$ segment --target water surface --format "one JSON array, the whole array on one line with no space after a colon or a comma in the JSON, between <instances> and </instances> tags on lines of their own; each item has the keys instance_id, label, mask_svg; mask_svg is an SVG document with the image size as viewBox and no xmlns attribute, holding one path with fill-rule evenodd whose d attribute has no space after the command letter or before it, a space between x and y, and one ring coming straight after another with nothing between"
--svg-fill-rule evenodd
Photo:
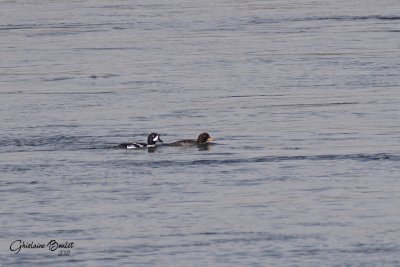
<instances>
[{"instance_id":1,"label":"water surface","mask_svg":"<svg viewBox=\"0 0 400 267\"><path fill-rule=\"evenodd\" d=\"M61 1L3 1L0 5L0 105L2 130L0 134L0 245L1 262L7 266L57 265L68 266L116 265L121 266L400 266L400 145L400 78L399 44L400 16L396 13L398 1L200 1ZM112 149L116 144L128 141L146 141L148 133L156 131L165 142L197 137L200 132L208 131L217 141L207 149L160 146L155 152ZM10 244L17 239L46 243L51 240L75 242L69 256L60 256L46 249L23 249L18 255L10 251Z\"/></svg>"}]
</instances>

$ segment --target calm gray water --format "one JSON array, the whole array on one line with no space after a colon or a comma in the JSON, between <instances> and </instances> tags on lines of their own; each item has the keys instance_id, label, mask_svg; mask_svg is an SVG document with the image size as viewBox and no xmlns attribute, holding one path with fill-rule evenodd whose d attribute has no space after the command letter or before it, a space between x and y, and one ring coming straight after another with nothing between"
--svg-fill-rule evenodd
<instances>
[{"instance_id":1,"label":"calm gray water","mask_svg":"<svg viewBox=\"0 0 400 267\"><path fill-rule=\"evenodd\" d=\"M39 1L21 0L0 2L0 254L2 266L374 266L400 266L400 21L398 0L363 0L313 1L309 0L233 1L93 1ZM208 150L159 146L155 152L112 149L115 144L128 141L145 141L149 132L158 132L165 143L195 137L206 130L217 140ZM47 245L53 239L59 244L74 243L70 248L24 248L18 253L9 249L21 242Z\"/></svg>"}]
</instances>

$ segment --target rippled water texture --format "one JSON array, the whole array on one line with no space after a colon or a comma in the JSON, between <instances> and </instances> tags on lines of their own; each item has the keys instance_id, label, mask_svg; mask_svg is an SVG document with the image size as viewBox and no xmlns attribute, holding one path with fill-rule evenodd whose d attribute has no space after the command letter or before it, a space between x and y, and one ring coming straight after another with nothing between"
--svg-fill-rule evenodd
<instances>
[{"instance_id":1,"label":"rippled water texture","mask_svg":"<svg viewBox=\"0 0 400 267\"><path fill-rule=\"evenodd\" d=\"M400 266L400 76L400 6L398 1L313 1L309 0L241 1L21 1L0 2L0 253L2 266L31 266L55 264L61 266ZM195 137L203 131L216 138L213 144L204 149L161 146L154 151L114 149L115 144L130 141L144 142L150 132L158 132L165 143ZM58 256L60 250L24 248L17 254L9 249L15 240L46 244L52 240L75 243L68 256Z\"/></svg>"}]
</instances>

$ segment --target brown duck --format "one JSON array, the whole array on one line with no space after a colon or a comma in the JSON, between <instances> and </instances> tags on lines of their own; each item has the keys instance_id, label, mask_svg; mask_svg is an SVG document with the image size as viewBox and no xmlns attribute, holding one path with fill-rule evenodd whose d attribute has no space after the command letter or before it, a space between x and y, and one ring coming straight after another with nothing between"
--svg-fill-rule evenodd
<instances>
[{"instance_id":1,"label":"brown duck","mask_svg":"<svg viewBox=\"0 0 400 267\"><path fill-rule=\"evenodd\" d=\"M206 143L215 140L207 133L202 133L198 136L197 140L192 140L190 139L186 140L182 140L174 142L168 145L175 146L188 146L203 145L208 144Z\"/></svg>"}]
</instances>

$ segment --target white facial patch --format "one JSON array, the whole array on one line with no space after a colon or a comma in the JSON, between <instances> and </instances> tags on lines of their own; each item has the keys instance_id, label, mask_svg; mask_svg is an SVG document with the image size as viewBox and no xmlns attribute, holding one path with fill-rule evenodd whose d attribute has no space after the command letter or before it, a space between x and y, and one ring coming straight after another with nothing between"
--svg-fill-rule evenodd
<instances>
[{"instance_id":1,"label":"white facial patch","mask_svg":"<svg viewBox=\"0 0 400 267\"><path fill-rule=\"evenodd\" d=\"M157 134L156 137L153 138L153 141L156 142L158 141L159 137Z\"/></svg>"}]
</instances>

